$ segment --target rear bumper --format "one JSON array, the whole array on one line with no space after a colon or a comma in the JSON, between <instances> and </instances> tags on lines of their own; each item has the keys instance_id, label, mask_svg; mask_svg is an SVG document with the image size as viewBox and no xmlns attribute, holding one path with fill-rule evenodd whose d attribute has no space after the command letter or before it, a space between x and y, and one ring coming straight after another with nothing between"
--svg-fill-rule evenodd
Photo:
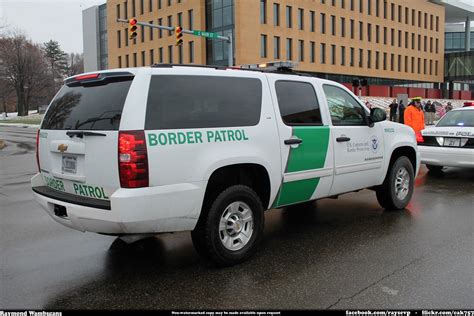
<instances>
[{"instance_id":1,"label":"rear bumper","mask_svg":"<svg viewBox=\"0 0 474 316\"><path fill-rule=\"evenodd\" d=\"M474 168L474 149L462 148L436 147L434 146L417 146L421 156L421 163L426 164L441 166L461 167Z\"/></svg>"},{"instance_id":2,"label":"rear bumper","mask_svg":"<svg viewBox=\"0 0 474 316\"><path fill-rule=\"evenodd\" d=\"M172 185L134 189L119 189L110 196L110 209L102 208L78 201L74 201L63 197L47 194L39 188L44 186L43 180L39 174L33 177L31 181L35 199L50 216L57 222L76 230L110 234L130 234L171 232L192 230L196 225L200 212L207 182L185 183ZM67 213L66 217L55 216L54 205L64 206ZM77 198L83 202L85 199Z\"/></svg>"}]
</instances>

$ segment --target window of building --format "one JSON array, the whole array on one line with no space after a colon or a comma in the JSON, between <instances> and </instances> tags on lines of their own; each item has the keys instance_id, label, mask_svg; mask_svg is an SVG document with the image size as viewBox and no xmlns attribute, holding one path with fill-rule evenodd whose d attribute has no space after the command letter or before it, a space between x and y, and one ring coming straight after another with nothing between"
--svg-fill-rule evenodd
<instances>
[{"instance_id":1,"label":"window of building","mask_svg":"<svg viewBox=\"0 0 474 316\"><path fill-rule=\"evenodd\" d=\"M350 38L353 39L354 39L354 20L352 19L350 19Z\"/></svg>"},{"instance_id":2,"label":"window of building","mask_svg":"<svg viewBox=\"0 0 474 316\"><path fill-rule=\"evenodd\" d=\"M438 33L439 29L439 18L440 17L436 16L436 30Z\"/></svg>"},{"instance_id":3,"label":"window of building","mask_svg":"<svg viewBox=\"0 0 474 316\"><path fill-rule=\"evenodd\" d=\"M330 17L330 25L331 35L336 35L336 26L335 17L336 16L332 15Z\"/></svg>"},{"instance_id":4,"label":"window of building","mask_svg":"<svg viewBox=\"0 0 474 316\"><path fill-rule=\"evenodd\" d=\"M278 3L274 3L273 6L273 16L274 26L280 26L280 5Z\"/></svg>"},{"instance_id":5,"label":"window of building","mask_svg":"<svg viewBox=\"0 0 474 316\"><path fill-rule=\"evenodd\" d=\"M379 43L380 33L380 26L378 25L376 25L376 43Z\"/></svg>"},{"instance_id":6,"label":"window of building","mask_svg":"<svg viewBox=\"0 0 474 316\"><path fill-rule=\"evenodd\" d=\"M314 11L310 11L310 30L311 32L315 32L315 13Z\"/></svg>"},{"instance_id":7,"label":"window of building","mask_svg":"<svg viewBox=\"0 0 474 316\"><path fill-rule=\"evenodd\" d=\"M320 25L321 33L324 34L326 33L326 23L325 19L326 15L324 13L320 13Z\"/></svg>"},{"instance_id":8,"label":"window of building","mask_svg":"<svg viewBox=\"0 0 474 316\"><path fill-rule=\"evenodd\" d=\"M395 19L395 4L393 3L391 3L391 20L394 21Z\"/></svg>"},{"instance_id":9,"label":"window of building","mask_svg":"<svg viewBox=\"0 0 474 316\"><path fill-rule=\"evenodd\" d=\"M263 35L262 33L261 38L261 42L260 57L263 58L267 58L267 35Z\"/></svg>"},{"instance_id":10,"label":"window of building","mask_svg":"<svg viewBox=\"0 0 474 316\"><path fill-rule=\"evenodd\" d=\"M320 43L320 62L321 64L325 64L326 62L326 51L325 53L326 48L326 44L324 43Z\"/></svg>"},{"instance_id":11,"label":"window of building","mask_svg":"<svg viewBox=\"0 0 474 316\"><path fill-rule=\"evenodd\" d=\"M371 50L368 50L367 53L367 68L370 69L371 67Z\"/></svg>"},{"instance_id":12,"label":"window of building","mask_svg":"<svg viewBox=\"0 0 474 316\"><path fill-rule=\"evenodd\" d=\"M152 12L153 10L153 1L155 0L149 0L149 12Z\"/></svg>"},{"instance_id":13,"label":"window of building","mask_svg":"<svg viewBox=\"0 0 474 316\"><path fill-rule=\"evenodd\" d=\"M274 53L274 58L276 59L280 59L280 37L275 36L273 39Z\"/></svg>"},{"instance_id":14,"label":"window of building","mask_svg":"<svg viewBox=\"0 0 474 316\"><path fill-rule=\"evenodd\" d=\"M299 40L298 43L298 61L302 62L303 60L304 62L304 42L303 40Z\"/></svg>"},{"instance_id":15,"label":"window of building","mask_svg":"<svg viewBox=\"0 0 474 316\"><path fill-rule=\"evenodd\" d=\"M321 115L318 102L314 88L311 83L292 81L280 80L275 83L275 89L277 96L280 113L284 123L289 126L296 125L322 125Z\"/></svg>"},{"instance_id":16,"label":"window of building","mask_svg":"<svg viewBox=\"0 0 474 316\"><path fill-rule=\"evenodd\" d=\"M421 51L421 36L422 35L418 34L418 51Z\"/></svg>"},{"instance_id":17,"label":"window of building","mask_svg":"<svg viewBox=\"0 0 474 316\"><path fill-rule=\"evenodd\" d=\"M379 68L380 60L379 61L380 57L380 53L381 52L377 51L375 53L375 67L378 71Z\"/></svg>"},{"instance_id":18,"label":"window of building","mask_svg":"<svg viewBox=\"0 0 474 316\"><path fill-rule=\"evenodd\" d=\"M409 8L407 7L405 7L405 24L407 24L408 26L409 22Z\"/></svg>"},{"instance_id":19,"label":"window of building","mask_svg":"<svg viewBox=\"0 0 474 316\"><path fill-rule=\"evenodd\" d=\"M434 15L430 14L430 30L433 30L433 16Z\"/></svg>"},{"instance_id":20,"label":"window of building","mask_svg":"<svg viewBox=\"0 0 474 316\"><path fill-rule=\"evenodd\" d=\"M159 38L162 38L162 29L159 29L158 32ZM158 19L158 25L163 25L162 22L162 18Z\"/></svg>"},{"instance_id":21,"label":"window of building","mask_svg":"<svg viewBox=\"0 0 474 316\"><path fill-rule=\"evenodd\" d=\"M414 73L415 71L415 57L411 57L411 73Z\"/></svg>"},{"instance_id":22,"label":"window of building","mask_svg":"<svg viewBox=\"0 0 474 316\"><path fill-rule=\"evenodd\" d=\"M153 65L154 63L154 51L152 48L149 52L149 54L150 64Z\"/></svg>"},{"instance_id":23,"label":"window of building","mask_svg":"<svg viewBox=\"0 0 474 316\"><path fill-rule=\"evenodd\" d=\"M266 6L267 5L266 0L260 0L260 23L262 24L266 24L267 15Z\"/></svg>"},{"instance_id":24,"label":"window of building","mask_svg":"<svg viewBox=\"0 0 474 316\"><path fill-rule=\"evenodd\" d=\"M354 11L354 0L350 0L350 10L353 11Z\"/></svg>"},{"instance_id":25,"label":"window of building","mask_svg":"<svg viewBox=\"0 0 474 316\"><path fill-rule=\"evenodd\" d=\"M387 1L383 1L383 15L384 19L387 19Z\"/></svg>"},{"instance_id":26,"label":"window of building","mask_svg":"<svg viewBox=\"0 0 474 316\"><path fill-rule=\"evenodd\" d=\"M384 52L383 55L383 70L387 70L387 53Z\"/></svg>"},{"instance_id":27,"label":"window of building","mask_svg":"<svg viewBox=\"0 0 474 316\"><path fill-rule=\"evenodd\" d=\"M125 46L128 47L129 43L128 28L126 28L124 32L124 38Z\"/></svg>"},{"instance_id":28,"label":"window of building","mask_svg":"<svg viewBox=\"0 0 474 316\"><path fill-rule=\"evenodd\" d=\"M427 52L427 36L424 36L424 42L423 40L424 45L423 49L424 47L424 52Z\"/></svg>"},{"instance_id":29,"label":"window of building","mask_svg":"<svg viewBox=\"0 0 474 316\"><path fill-rule=\"evenodd\" d=\"M332 124L336 126L348 126L367 125L365 117L365 111L358 101L346 91L338 87L330 85L324 84L323 88L329 108Z\"/></svg>"},{"instance_id":30,"label":"window of building","mask_svg":"<svg viewBox=\"0 0 474 316\"><path fill-rule=\"evenodd\" d=\"M286 24L287 28L292 28L292 7L290 6L286 6Z\"/></svg>"},{"instance_id":31,"label":"window of building","mask_svg":"<svg viewBox=\"0 0 474 316\"><path fill-rule=\"evenodd\" d=\"M331 64L334 65L336 64L336 45L331 45L331 54L330 56L331 60Z\"/></svg>"},{"instance_id":32,"label":"window of building","mask_svg":"<svg viewBox=\"0 0 474 316\"><path fill-rule=\"evenodd\" d=\"M363 23L361 20L359 23L359 40L361 40L362 42L363 38Z\"/></svg>"},{"instance_id":33,"label":"window of building","mask_svg":"<svg viewBox=\"0 0 474 316\"><path fill-rule=\"evenodd\" d=\"M178 46L178 63L181 64L183 63L183 45L179 45L181 46Z\"/></svg>"},{"instance_id":34,"label":"window of building","mask_svg":"<svg viewBox=\"0 0 474 316\"><path fill-rule=\"evenodd\" d=\"M350 55L349 60L349 64L352 68L354 65L354 59L355 49L352 47L350 47Z\"/></svg>"},{"instance_id":35,"label":"window of building","mask_svg":"<svg viewBox=\"0 0 474 316\"><path fill-rule=\"evenodd\" d=\"M437 77L438 73L438 61L435 61L435 74Z\"/></svg>"},{"instance_id":36,"label":"window of building","mask_svg":"<svg viewBox=\"0 0 474 316\"><path fill-rule=\"evenodd\" d=\"M401 23L402 21L402 6L400 5L398 5L398 22Z\"/></svg>"},{"instance_id":37,"label":"window of building","mask_svg":"<svg viewBox=\"0 0 474 316\"><path fill-rule=\"evenodd\" d=\"M116 7L116 18L119 19L121 18L120 11L120 4L117 4Z\"/></svg>"},{"instance_id":38,"label":"window of building","mask_svg":"<svg viewBox=\"0 0 474 316\"><path fill-rule=\"evenodd\" d=\"M375 6L376 6L375 10L376 14L376 17L379 17L380 7L380 0L374 0L376 1Z\"/></svg>"},{"instance_id":39,"label":"window of building","mask_svg":"<svg viewBox=\"0 0 474 316\"><path fill-rule=\"evenodd\" d=\"M391 32L391 46L394 46L395 44L395 31L392 27Z\"/></svg>"},{"instance_id":40,"label":"window of building","mask_svg":"<svg viewBox=\"0 0 474 316\"><path fill-rule=\"evenodd\" d=\"M359 12L362 13L363 13L363 6L364 0L359 0Z\"/></svg>"},{"instance_id":41,"label":"window of building","mask_svg":"<svg viewBox=\"0 0 474 316\"><path fill-rule=\"evenodd\" d=\"M132 17L136 17L136 1L134 0L132 0Z\"/></svg>"},{"instance_id":42,"label":"window of building","mask_svg":"<svg viewBox=\"0 0 474 316\"><path fill-rule=\"evenodd\" d=\"M433 39L434 38L430 37L430 53L433 53Z\"/></svg>"},{"instance_id":43,"label":"window of building","mask_svg":"<svg viewBox=\"0 0 474 316\"><path fill-rule=\"evenodd\" d=\"M171 6L171 0L167 0L167 5L170 6Z\"/></svg>"},{"instance_id":44,"label":"window of building","mask_svg":"<svg viewBox=\"0 0 474 316\"><path fill-rule=\"evenodd\" d=\"M413 8L411 12L412 12L411 18L412 16L411 22L412 26L415 26L415 11Z\"/></svg>"},{"instance_id":45,"label":"window of building","mask_svg":"<svg viewBox=\"0 0 474 316\"><path fill-rule=\"evenodd\" d=\"M143 25L141 25L140 32L141 42L143 43L145 40L145 29Z\"/></svg>"},{"instance_id":46,"label":"window of building","mask_svg":"<svg viewBox=\"0 0 474 316\"><path fill-rule=\"evenodd\" d=\"M418 58L417 61L417 71L419 75L421 72L421 58Z\"/></svg>"},{"instance_id":47,"label":"window of building","mask_svg":"<svg viewBox=\"0 0 474 316\"><path fill-rule=\"evenodd\" d=\"M124 8L124 19L128 19L128 1L125 1L123 6Z\"/></svg>"},{"instance_id":48,"label":"window of building","mask_svg":"<svg viewBox=\"0 0 474 316\"><path fill-rule=\"evenodd\" d=\"M180 11L177 15L177 25L179 26L183 26L182 19L182 14Z\"/></svg>"},{"instance_id":49,"label":"window of building","mask_svg":"<svg viewBox=\"0 0 474 316\"><path fill-rule=\"evenodd\" d=\"M345 64L345 46L341 46L341 56L340 58L341 62L341 66L344 66Z\"/></svg>"},{"instance_id":50,"label":"window of building","mask_svg":"<svg viewBox=\"0 0 474 316\"><path fill-rule=\"evenodd\" d=\"M133 53L133 67L137 67L137 53Z\"/></svg>"},{"instance_id":51,"label":"window of building","mask_svg":"<svg viewBox=\"0 0 474 316\"><path fill-rule=\"evenodd\" d=\"M149 31L149 37L150 41L153 41L154 32L154 28L151 28L150 26ZM149 24L153 24L153 21L149 21Z\"/></svg>"},{"instance_id":52,"label":"window of building","mask_svg":"<svg viewBox=\"0 0 474 316\"><path fill-rule=\"evenodd\" d=\"M173 47L174 46L170 45L168 47L168 61L171 65L173 62Z\"/></svg>"},{"instance_id":53,"label":"window of building","mask_svg":"<svg viewBox=\"0 0 474 316\"><path fill-rule=\"evenodd\" d=\"M341 24L341 28L340 26L341 33L341 37L345 37L345 18L343 17L340 18Z\"/></svg>"},{"instance_id":54,"label":"window of building","mask_svg":"<svg viewBox=\"0 0 474 316\"><path fill-rule=\"evenodd\" d=\"M433 64L431 59L429 62L429 75L432 75L432 68Z\"/></svg>"},{"instance_id":55,"label":"window of building","mask_svg":"<svg viewBox=\"0 0 474 316\"><path fill-rule=\"evenodd\" d=\"M140 14L143 15L144 13L144 0L140 0Z\"/></svg>"},{"instance_id":56,"label":"window of building","mask_svg":"<svg viewBox=\"0 0 474 316\"><path fill-rule=\"evenodd\" d=\"M141 65L144 66L145 66L146 62L145 57L145 51L142 51L141 54L141 63L142 61Z\"/></svg>"},{"instance_id":57,"label":"window of building","mask_svg":"<svg viewBox=\"0 0 474 316\"><path fill-rule=\"evenodd\" d=\"M194 63L194 41L190 41L189 44L189 50L188 54L189 58L189 63Z\"/></svg>"},{"instance_id":58,"label":"window of building","mask_svg":"<svg viewBox=\"0 0 474 316\"><path fill-rule=\"evenodd\" d=\"M344 10L345 6L345 0L340 0L341 9L342 7Z\"/></svg>"},{"instance_id":59,"label":"window of building","mask_svg":"<svg viewBox=\"0 0 474 316\"><path fill-rule=\"evenodd\" d=\"M256 126L260 120L262 101L262 83L259 79L215 76L208 76L156 75L151 78L149 89L145 122L145 129L149 130L229 127Z\"/></svg>"},{"instance_id":60,"label":"window of building","mask_svg":"<svg viewBox=\"0 0 474 316\"><path fill-rule=\"evenodd\" d=\"M300 8L298 10L298 28L299 30L303 30L304 28L304 10Z\"/></svg>"},{"instance_id":61,"label":"window of building","mask_svg":"<svg viewBox=\"0 0 474 316\"><path fill-rule=\"evenodd\" d=\"M401 72L401 55L398 55L397 60L397 66L398 72Z\"/></svg>"},{"instance_id":62,"label":"window of building","mask_svg":"<svg viewBox=\"0 0 474 316\"><path fill-rule=\"evenodd\" d=\"M368 42L371 42L372 38L371 34L372 32L372 25L373 24L369 23L367 25L367 36Z\"/></svg>"},{"instance_id":63,"label":"window of building","mask_svg":"<svg viewBox=\"0 0 474 316\"><path fill-rule=\"evenodd\" d=\"M157 0L158 4L158 9L161 9L162 7L162 0Z\"/></svg>"},{"instance_id":64,"label":"window of building","mask_svg":"<svg viewBox=\"0 0 474 316\"><path fill-rule=\"evenodd\" d=\"M402 31L400 30L398 30L398 47L401 47L402 45Z\"/></svg>"},{"instance_id":65,"label":"window of building","mask_svg":"<svg viewBox=\"0 0 474 316\"><path fill-rule=\"evenodd\" d=\"M310 44L310 62L313 63L315 62L315 42L311 41Z\"/></svg>"},{"instance_id":66,"label":"window of building","mask_svg":"<svg viewBox=\"0 0 474 316\"><path fill-rule=\"evenodd\" d=\"M427 29L428 27L427 23L428 21L428 17L427 13L424 13L424 29Z\"/></svg>"},{"instance_id":67,"label":"window of building","mask_svg":"<svg viewBox=\"0 0 474 316\"><path fill-rule=\"evenodd\" d=\"M422 17L422 12L420 11L418 11L418 27L421 27Z\"/></svg>"},{"instance_id":68,"label":"window of building","mask_svg":"<svg viewBox=\"0 0 474 316\"><path fill-rule=\"evenodd\" d=\"M158 56L159 60L159 63L163 63L164 58L163 57L163 49L164 48L160 47L158 52L159 52Z\"/></svg>"},{"instance_id":69,"label":"window of building","mask_svg":"<svg viewBox=\"0 0 474 316\"><path fill-rule=\"evenodd\" d=\"M362 69L363 65L363 49L359 49L359 64L358 62L359 67L361 67Z\"/></svg>"},{"instance_id":70,"label":"window of building","mask_svg":"<svg viewBox=\"0 0 474 316\"><path fill-rule=\"evenodd\" d=\"M435 51L437 55L439 51L438 52L438 47L439 41L440 40L436 39L435 44Z\"/></svg>"},{"instance_id":71,"label":"window of building","mask_svg":"<svg viewBox=\"0 0 474 316\"><path fill-rule=\"evenodd\" d=\"M423 72L426 76L427 72L427 61L428 60L424 59L423 64Z\"/></svg>"},{"instance_id":72,"label":"window of building","mask_svg":"<svg viewBox=\"0 0 474 316\"><path fill-rule=\"evenodd\" d=\"M191 9L192 10L188 10L188 27L191 31L192 30L195 28L193 27L194 21L193 10Z\"/></svg>"},{"instance_id":73,"label":"window of building","mask_svg":"<svg viewBox=\"0 0 474 316\"><path fill-rule=\"evenodd\" d=\"M332 0L331 2L332 6L336 6L336 0Z\"/></svg>"},{"instance_id":74,"label":"window of building","mask_svg":"<svg viewBox=\"0 0 474 316\"><path fill-rule=\"evenodd\" d=\"M407 73L408 71L408 56L405 56L404 59L404 72Z\"/></svg>"},{"instance_id":75,"label":"window of building","mask_svg":"<svg viewBox=\"0 0 474 316\"><path fill-rule=\"evenodd\" d=\"M122 57L120 56L118 56L118 68L122 68Z\"/></svg>"},{"instance_id":76,"label":"window of building","mask_svg":"<svg viewBox=\"0 0 474 316\"><path fill-rule=\"evenodd\" d=\"M121 48L121 32L119 29L117 32L117 44L118 48Z\"/></svg>"},{"instance_id":77,"label":"window of building","mask_svg":"<svg viewBox=\"0 0 474 316\"><path fill-rule=\"evenodd\" d=\"M394 58L394 54L391 54L390 57L391 57L390 60L390 70L393 71L394 71L394 61L395 63Z\"/></svg>"},{"instance_id":78,"label":"window of building","mask_svg":"<svg viewBox=\"0 0 474 316\"><path fill-rule=\"evenodd\" d=\"M286 56L287 60L292 60L292 40L291 38L287 38L286 41Z\"/></svg>"},{"instance_id":79,"label":"window of building","mask_svg":"<svg viewBox=\"0 0 474 316\"><path fill-rule=\"evenodd\" d=\"M412 42L411 40L412 43L411 44L411 49L414 50L415 48L415 35L413 32L411 35Z\"/></svg>"},{"instance_id":80,"label":"window of building","mask_svg":"<svg viewBox=\"0 0 474 316\"><path fill-rule=\"evenodd\" d=\"M168 25L170 28L172 25L172 17L171 15L167 17ZM170 31L172 30L168 31L168 36L171 36L172 35L172 31Z\"/></svg>"},{"instance_id":81,"label":"window of building","mask_svg":"<svg viewBox=\"0 0 474 316\"><path fill-rule=\"evenodd\" d=\"M409 33L407 32L405 32L405 48L408 49L408 45L410 44L408 44L409 40Z\"/></svg>"},{"instance_id":82,"label":"window of building","mask_svg":"<svg viewBox=\"0 0 474 316\"><path fill-rule=\"evenodd\" d=\"M384 27L383 37L383 41L386 46L387 43L387 27Z\"/></svg>"},{"instance_id":83,"label":"window of building","mask_svg":"<svg viewBox=\"0 0 474 316\"><path fill-rule=\"evenodd\" d=\"M371 15L372 11L371 13L372 9L372 5L371 7L372 0L368 0L367 3L367 11L368 15Z\"/></svg>"}]
</instances>

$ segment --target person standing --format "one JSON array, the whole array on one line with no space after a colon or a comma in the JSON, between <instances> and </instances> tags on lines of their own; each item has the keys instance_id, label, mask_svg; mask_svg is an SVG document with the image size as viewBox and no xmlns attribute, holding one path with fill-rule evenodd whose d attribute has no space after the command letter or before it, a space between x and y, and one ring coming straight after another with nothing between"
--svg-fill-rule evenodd
<instances>
[{"instance_id":1,"label":"person standing","mask_svg":"<svg viewBox=\"0 0 474 316\"><path fill-rule=\"evenodd\" d=\"M405 124L409 126L414 130L415 134L419 134L425 127L425 120L420 97L412 98L412 104L408 106L404 113L404 120Z\"/></svg>"},{"instance_id":2,"label":"person standing","mask_svg":"<svg viewBox=\"0 0 474 316\"><path fill-rule=\"evenodd\" d=\"M434 117L436 110L435 106L431 102L429 99L428 101L425 105L425 107L424 107L427 118L427 123L428 125L432 125L434 122Z\"/></svg>"},{"instance_id":3,"label":"person standing","mask_svg":"<svg viewBox=\"0 0 474 316\"><path fill-rule=\"evenodd\" d=\"M396 99L393 99L392 103L389 105L390 111L390 121L396 122L397 114L398 105Z\"/></svg>"},{"instance_id":4,"label":"person standing","mask_svg":"<svg viewBox=\"0 0 474 316\"><path fill-rule=\"evenodd\" d=\"M398 105L399 115L399 123L404 124L404 119L405 105L403 104L403 100L400 100L399 107Z\"/></svg>"},{"instance_id":5,"label":"person standing","mask_svg":"<svg viewBox=\"0 0 474 316\"><path fill-rule=\"evenodd\" d=\"M451 104L451 102L448 102L446 106L446 113L452 110L453 108Z\"/></svg>"}]
</instances>

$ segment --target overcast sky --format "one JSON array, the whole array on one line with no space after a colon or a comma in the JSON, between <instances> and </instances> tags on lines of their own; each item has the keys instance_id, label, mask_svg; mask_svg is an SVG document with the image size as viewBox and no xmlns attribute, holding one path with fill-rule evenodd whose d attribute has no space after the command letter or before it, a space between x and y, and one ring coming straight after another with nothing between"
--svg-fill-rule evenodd
<instances>
[{"instance_id":1,"label":"overcast sky","mask_svg":"<svg viewBox=\"0 0 474 316\"><path fill-rule=\"evenodd\" d=\"M58 41L65 52L83 52L82 25L82 10L91 6L105 3L107 0L0 0L0 24L7 24L10 29L19 28L23 30L33 41L42 43L52 39ZM458 0L461 2L472 3L471 0Z\"/></svg>"},{"instance_id":2,"label":"overcast sky","mask_svg":"<svg viewBox=\"0 0 474 316\"><path fill-rule=\"evenodd\" d=\"M0 0L0 24L7 24L9 29L13 29L16 27L24 31L33 41L42 43L52 39L58 41L65 52L69 53L73 52L82 53L83 49L82 28L82 10L94 5L103 4L107 0Z\"/></svg>"}]
</instances>

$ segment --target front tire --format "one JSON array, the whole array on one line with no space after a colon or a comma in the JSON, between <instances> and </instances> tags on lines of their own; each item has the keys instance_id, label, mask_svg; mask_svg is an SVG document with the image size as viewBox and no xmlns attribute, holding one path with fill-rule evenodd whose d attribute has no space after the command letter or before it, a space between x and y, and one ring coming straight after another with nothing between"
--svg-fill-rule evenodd
<instances>
[{"instance_id":1,"label":"front tire","mask_svg":"<svg viewBox=\"0 0 474 316\"><path fill-rule=\"evenodd\" d=\"M414 170L409 158L402 156L396 159L396 160L388 171L385 181L376 191L377 200L382 207L388 210L402 210L407 206L412 196L414 187Z\"/></svg>"},{"instance_id":2,"label":"front tire","mask_svg":"<svg viewBox=\"0 0 474 316\"><path fill-rule=\"evenodd\" d=\"M209 201L211 206L209 210L203 209L200 219L195 229L191 234L194 246L200 254L208 258L219 266L231 266L243 262L253 255L262 238L264 223L264 210L260 199L253 189L243 185L234 185L221 192L214 201Z\"/></svg>"}]
</instances>

